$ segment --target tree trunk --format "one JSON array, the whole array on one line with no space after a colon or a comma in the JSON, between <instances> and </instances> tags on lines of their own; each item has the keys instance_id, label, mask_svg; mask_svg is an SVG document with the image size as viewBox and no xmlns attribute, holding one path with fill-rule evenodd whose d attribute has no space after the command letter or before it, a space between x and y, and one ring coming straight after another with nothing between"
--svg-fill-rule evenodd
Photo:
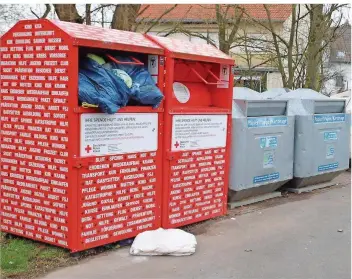
<instances>
[{"instance_id":1,"label":"tree trunk","mask_svg":"<svg viewBox=\"0 0 352 279\"><path fill-rule=\"evenodd\" d=\"M85 17L86 25L91 25L91 4L86 4L85 9Z\"/></svg>"},{"instance_id":2,"label":"tree trunk","mask_svg":"<svg viewBox=\"0 0 352 279\"><path fill-rule=\"evenodd\" d=\"M328 34L323 34L326 32L323 32L325 23L324 6L323 4L311 4L310 17L310 28L308 41L308 45L306 55L306 61L307 65L306 70L306 81L304 87L313 89L314 90L319 90L320 65L322 61L322 53L320 50L323 44L324 36L328 36Z\"/></svg>"},{"instance_id":3,"label":"tree trunk","mask_svg":"<svg viewBox=\"0 0 352 279\"><path fill-rule=\"evenodd\" d=\"M137 16L141 6L140 4L122 4L116 6L113 16L111 26L112 29L115 29L128 31L132 31L134 25L136 21Z\"/></svg>"},{"instance_id":4,"label":"tree trunk","mask_svg":"<svg viewBox=\"0 0 352 279\"><path fill-rule=\"evenodd\" d=\"M293 89L294 75L295 72L293 62L293 51L294 41L296 30L296 4L293 4L292 7L292 15L291 13L292 18L291 25L290 34L290 38L288 44L288 49L287 53L288 57L287 58L288 68L288 72L287 87L291 89Z\"/></svg>"},{"instance_id":5,"label":"tree trunk","mask_svg":"<svg viewBox=\"0 0 352 279\"><path fill-rule=\"evenodd\" d=\"M215 7L216 18L218 29L219 49L226 54L230 54L230 52L232 45L236 40L236 36L238 32L240 23L243 17L243 9L238 6L240 5L222 5L216 4ZM233 16L229 16L232 12Z\"/></svg>"},{"instance_id":6,"label":"tree trunk","mask_svg":"<svg viewBox=\"0 0 352 279\"><path fill-rule=\"evenodd\" d=\"M64 21L76 23L82 23L85 21L84 20L79 14L76 8L76 5L74 4L54 4L54 6L56 13L61 21Z\"/></svg>"}]
</instances>

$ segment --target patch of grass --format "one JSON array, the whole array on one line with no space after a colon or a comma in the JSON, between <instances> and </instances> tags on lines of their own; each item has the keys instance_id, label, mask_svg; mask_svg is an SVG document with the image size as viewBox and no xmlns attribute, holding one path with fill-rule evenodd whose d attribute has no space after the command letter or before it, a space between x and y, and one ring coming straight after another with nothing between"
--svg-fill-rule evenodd
<instances>
[{"instance_id":1,"label":"patch of grass","mask_svg":"<svg viewBox=\"0 0 352 279\"><path fill-rule=\"evenodd\" d=\"M55 247L46 247L46 249L43 249L41 252L38 257L42 259L48 259L66 257L68 252L67 252L63 249Z\"/></svg>"},{"instance_id":2,"label":"patch of grass","mask_svg":"<svg viewBox=\"0 0 352 279\"><path fill-rule=\"evenodd\" d=\"M112 243L102 246L79 252L75 254L70 254L68 250L28 239L9 234L0 233L0 278L3 279L9 278L14 279L32 279L45 274L57 268L79 263L83 259L107 252L118 248L125 245L121 245L121 243Z\"/></svg>"},{"instance_id":3,"label":"patch of grass","mask_svg":"<svg viewBox=\"0 0 352 279\"><path fill-rule=\"evenodd\" d=\"M68 251L62 249L19 237L11 236L7 239L2 233L0 240L1 257L0 266L1 278L33 278L40 274L52 269L69 264L72 260Z\"/></svg>"},{"instance_id":4,"label":"patch of grass","mask_svg":"<svg viewBox=\"0 0 352 279\"><path fill-rule=\"evenodd\" d=\"M21 239L12 239L11 241L7 241L1 245L1 270L5 276L10 276L22 273L27 271L29 267L30 261L37 253L37 247L32 243L26 243L26 241Z\"/></svg>"}]
</instances>

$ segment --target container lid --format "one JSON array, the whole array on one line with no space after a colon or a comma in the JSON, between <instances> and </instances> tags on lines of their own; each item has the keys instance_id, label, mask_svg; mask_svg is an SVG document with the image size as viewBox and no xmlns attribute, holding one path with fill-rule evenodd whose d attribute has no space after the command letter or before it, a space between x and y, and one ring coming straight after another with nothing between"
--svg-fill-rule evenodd
<instances>
[{"instance_id":1,"label":"container lid","mask_svg":"<svg viewBox=\"0 0 352 279\"><path fill-rule=\"evenodd\" d=\"M147 35L147 37L151 39L157 43L161 46L166 49L166 55L169 55L170 57L183 59L187 60L191 60L207 62L228 64L233 65L235 61L230 57L215 47L209 44L201 43L193 43L189 41L180 40L166 37L161 37L153 35Z\"/></svg>"},{"instance_id":2,"label":"container lid","mask_svg":"<svg viewBox=\"0 0 352 279\"><path fill-rule=\"evenodd\" d=\"M276 96L278 97L275 98L280 99L308 99L312 100L321 99L328 99L330 98L318 92L311 89L301 88Z\"/></svg>"},{"instance_id":3,"label":"container lid","mask_svg":"<svg viewBox=\"0 0 352 279\"><path fill-rule=\"evenodd\" d=\"M261 93L260 92L260 96L264 99L274 99L278 96L286 93L291 91L290 89L286 88L272 88L268 90Z\"/></svg>"},{"instance_id":4,"label":"container lid","mask_svg":"<svg viewBox=\"0 0 352 279\"><path fill-rule=\"evenodd\" d=\"M249 88L243 87L234 87L233 90L233 99L253 100L257 100L262 99L260 96L260 94L256 91Z\"/></svg>"}]
</instances>

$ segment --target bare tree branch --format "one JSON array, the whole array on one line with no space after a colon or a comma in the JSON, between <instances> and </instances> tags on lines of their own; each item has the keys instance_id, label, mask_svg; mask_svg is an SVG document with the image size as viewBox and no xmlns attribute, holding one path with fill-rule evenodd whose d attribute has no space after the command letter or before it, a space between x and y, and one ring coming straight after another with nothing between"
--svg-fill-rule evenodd
<instances>
[{"instance_id":1,"label":"bare tree branch","mask_svg":"<svg viewBox=\"0 0 352 279\"><path fill-rule=\"evenodd\" d=\"M39 18L41 17L37 15L32 9L31 7L30 9L31 13L35 16L37 17L38 20Z\"/></svg>"},{"instance_id":2,"label":"bare tree branch","mask_svg":"<svg viewBox=\"0 0 352 279\"><path fill-rule=\"evenodd\" d=\"M137 18L141 16L148 8L149 10L150 5L147 5L140 11L139 12L137 15Z\"/></svg>"},{"instance_id":3,"label":"bare tree branch","mask_svg":"<svg viewBox=\"0 0 352 279\"><path fill-rule=\"evenodd\" d=\"M49 4L45 4L46 8L46 9L42 16L38 16L32 9L31 7L30 9L31 13L39 19L40 18L46 18L49 14L51 10L51 5Z\"/></svg>"},{"instance_id":4,"label":"bare tree branch","mask_svg":"<svg viewBox=\"0 0 352 279\"><path fill-rule=\"evenodd\" d=\"M273 26L271 18L271 13L267 6L267 5L264 4L264 8L266 12L269 23L270 31L271 31L277 56L278 56L278 67L281 74L284 87L288 86L287 85L287 78L283 64L281 53L278 41L277 39L278 37L275 32ZM288 45L285 41L285 44L288 48Z\"/></svg>"},{"instance_id":5,"label":"bare tree branch","mask_svg":"<svg viewBox=\"0 0 352 279\"><path fill-rule=\"evenodd\" d=\"M168 9L165 10L156 20L156 21L151 24L148 29L143 32L146 33L147 33L151 31L153 27L154 28L157 24L159 24L160 21L164 16L168 14L177 7L177 4L174 4L173 6Z\"/></svg>"}]
</instances>

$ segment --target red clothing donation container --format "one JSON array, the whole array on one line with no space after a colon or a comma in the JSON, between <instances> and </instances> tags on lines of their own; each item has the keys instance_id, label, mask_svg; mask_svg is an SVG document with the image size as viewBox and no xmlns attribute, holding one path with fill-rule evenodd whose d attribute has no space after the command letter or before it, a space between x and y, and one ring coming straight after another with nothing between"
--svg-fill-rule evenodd
<instances>
[{"instance_id":1,"label":"red clothing donation container","mask_svg":"<svg viewBox=\"0 0 352 279\"><path fill-rule=\"evenodd\" d=\"M164 64L163 49L141 34L70 23L43 20L21 21L1 37L1 226L0 230L77 251L132 237L143 231L161 227L161 172L162 166L161 147L162 107L154 111L151 107L129 106L112 115L101 113L97 110L78 107L78 74L79 58L89 53L131 56L138 63L148 63L149 70L159 85L163 85Z\"/></svg>"},{"instance_id":2,"label":"red clothing donation container","mask_svg":"<svg viewBox=\"0 0 352 279\"><path fill-rule=\"evenodd\" d=\"M231 135L231 122L233 79L232 69L234 61L215 47L205 44L194 44L189 42L154 36L147 36L165 49L165 98L164 111L163 187L162 226L166 228L177 227L226 214L229 168L229 158Z\"/></svg>"}]
</instances>

